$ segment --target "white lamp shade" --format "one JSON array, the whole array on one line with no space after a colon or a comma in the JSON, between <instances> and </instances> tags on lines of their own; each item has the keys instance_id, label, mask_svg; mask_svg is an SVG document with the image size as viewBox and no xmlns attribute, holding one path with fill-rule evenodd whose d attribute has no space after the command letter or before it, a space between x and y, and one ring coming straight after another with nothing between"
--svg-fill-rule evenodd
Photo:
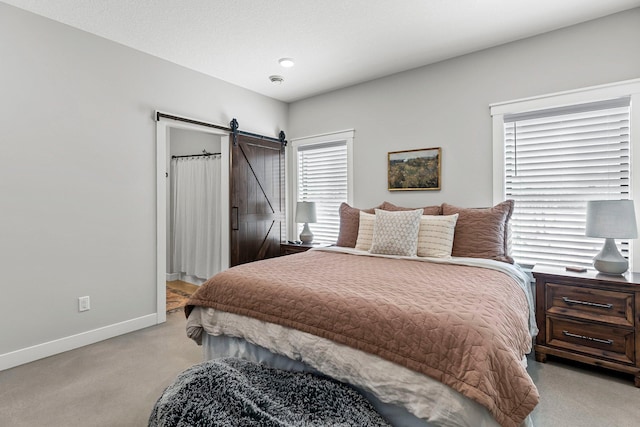
<instances>
[{"instance_id":1,"label":"white lamp shade","mask_svg":"<svg viewBox=\"0 0 640 427\"><path fill-rule=\"evenodd\" d=\"M314 223L317 221L316 216L316 209L315 202L297 202L296 207L295 223Z\"/></svg>"},{"instance_id":2,"label":"white lamp shade","mask_svg":"<svg viewBox=\"0 0 640 427\"><path fill-rule=\"evenodd\" d=\"M632 200L600 200L596 201L588 201L587 206L586 231L585 235L589 237L612 238L637 238L637 228L635 214L634 205Z\"/></svg>"}]
</instances>

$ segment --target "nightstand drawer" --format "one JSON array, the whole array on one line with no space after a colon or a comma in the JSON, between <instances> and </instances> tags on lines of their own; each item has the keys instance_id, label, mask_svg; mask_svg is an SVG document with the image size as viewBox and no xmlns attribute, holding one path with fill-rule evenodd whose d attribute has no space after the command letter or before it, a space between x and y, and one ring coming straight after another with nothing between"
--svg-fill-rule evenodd
<instances>
[{"instance_id":1,"label":"nightstand drawer","mask_svg":"<svg viewBox=\"0 0 640 427\"><path fill-rule=\"evenodd\" d=\"M619 362L629 364L635 363L635 351L634 331L610 326L593 324L561 318L548 317L546 334L548 345L576 352L580 352L601 358L605 358Z\"/></svg>"},{"instance_id":2,"label":"nightstand drawer","mask_svg":"<svg viewBox=\"0 0 640 427\"><path fill-rule=\"evenodd\" d=\"M280 255L288 255L295 254L308 251L309 249L316 248L325 247L330 246L326 244L316 243L305 244L305 243L298 244L281 242L280 247Z\"/></svg>"},{"instance_id":3,"label":"nightstand drawer","mask_svg":"<svg viewBox=\"0 0 640 427\"><path fill-rule=\"evenodd\" d=\"M304 252L305 252L310 249L307 247L289 245L283 246L285 245L281 245L281 255L289 255Z\"/></svg>"},{"instance_id":4,"label":"nightstand drawer","mask_svg":"<svg viewBox=\"0 0 640 427\"><path fill-rule=\"evenodd\" d=\"M551 314L559 314L589 320L608 323L616 325L633 327L634 323L633 313L634 301L634 293L611 291L606 290L572 286L553 283L546 283L546 313Z\"/></svg>"}]
</instances>

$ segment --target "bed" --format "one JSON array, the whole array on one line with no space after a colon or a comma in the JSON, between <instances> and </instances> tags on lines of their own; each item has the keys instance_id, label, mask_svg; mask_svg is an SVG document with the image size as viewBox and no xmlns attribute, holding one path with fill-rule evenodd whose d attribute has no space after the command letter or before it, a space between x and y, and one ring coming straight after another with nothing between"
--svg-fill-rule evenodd
<instances>
[{"instance_id":1,"label":"bed","mask_svg":"<svg viewBox=\"0 0 640 427\"><path fill-rule=\"evenodd\" d=\"M442 205L436 214L426 215L427 210L379 209L372 214L358 210L356 237L342 246L313 249L307 252L237 266L216 275L199 288L186 307L188 336L204 346L205 359L236 357L287 370L318 372L354 386L370 400L376 409L395 426L503 426L512 427L532 425L529 415L538 402L537 389L526 371L526 354L531 351L532 338L537 332L528 277L516 266L506 261L506 246L490 258L465 255L464 243L456 248L454 235L465 237L469 224L478 225L477 214L499 214L499 233L503 245L512 202L505 213L501 206L470 212L458 208L452 215L450 205ZM416 245L405 253L400 249L380 250L383 219L403 217L402 224L410 217L421 223L414 234L406 235L404 229L393 228L391 244L404 245L415 237ZM424 222L438 222L436 235L449 234L443 255L433 236L422 235L428 228L433 235L435 229ZM485 243L491 239L484 220L479 239ZM420 239L435 253L426 253L418 249ZM341 210L341 237L348 221ZM368 236L372 220L377 237ZM471 245L472 250L487 251L485 246Z\"/></svg>"}]
</instances>

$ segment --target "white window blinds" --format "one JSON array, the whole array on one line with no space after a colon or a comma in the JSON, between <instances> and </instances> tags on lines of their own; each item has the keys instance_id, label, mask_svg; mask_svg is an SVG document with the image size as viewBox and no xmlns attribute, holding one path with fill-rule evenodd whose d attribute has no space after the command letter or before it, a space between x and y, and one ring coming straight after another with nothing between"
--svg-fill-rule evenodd
<instances>
[{"instance_id":1,"label":"white window blinds","mask_svg":"<svg viewBox=\"0 0 640 427\"><path fill-rule=\"evenodd\" d=\"M515 210L512 219L512 255L519 264L526 265L540 263L563 266L568 265L591 267L593 257L598 253L603 243L602 239L585 238L586 204L587 200L606 200L629 199L630 167L629 130L630 98L621 98L613 100L504 116L505 148L505 175L506 197L515 200ZM629 258L629 241L617 240L620 249L624 257Z\"/></svg>"},{"instance_id":2,"label":"white window blinds","mask_svg":"<svg viewBox=\"0 0 640 427\"><path fill-rule=\"evenodd\" d=\"M348 178L347 145L346 141L304 145L298 147L298 187L297 201L311 201L316 203L316 210L317 222L309 225L314 236L314 242L334 244L337 240L340 222L339 213L339 207L342 202L347 202L348 192ZM302 228L302 224L298 224L298 235Z\"/></svg>"}]
</instances>

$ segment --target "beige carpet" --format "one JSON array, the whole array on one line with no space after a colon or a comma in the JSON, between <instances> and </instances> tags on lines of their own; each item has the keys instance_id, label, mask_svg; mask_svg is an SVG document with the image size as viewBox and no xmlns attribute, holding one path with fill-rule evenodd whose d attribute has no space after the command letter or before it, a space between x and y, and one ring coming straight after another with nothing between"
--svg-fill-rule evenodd
<instances>
[{"instance_id":1,"label":"beige carpet","mask_svg":"<svg viewBox=\"0 0 640 427\"><path fill-rule=\"evenodd\" d=\"M168 314L166 322L9 369L0 372L0 426L21 427L47 426L82 427L118 427L147 426L152 407L168 385L172 384L179 373L202 360L202 349L187 337L185 332L186 320L183 313ZM538 427L637 427L640 419L640 389L634 387L632 376L585 365L573 364L555 358L544 364L536 362L532 355L528 359L528 371L534 380L541 396L541 401L532 414L533 424Z\"/></svg>"},{"instance_id":2,"label":"beige carpet","mask_svg":"<svg viewBox=\"0 0 640 427\"><path fill-rule=\"evenodd\" d=\"M198 288L198 286L182 281L168 281L166 284L166 309L167 313L170 313L182 310L190 297Z\"/></svg>"}]
</instances>

